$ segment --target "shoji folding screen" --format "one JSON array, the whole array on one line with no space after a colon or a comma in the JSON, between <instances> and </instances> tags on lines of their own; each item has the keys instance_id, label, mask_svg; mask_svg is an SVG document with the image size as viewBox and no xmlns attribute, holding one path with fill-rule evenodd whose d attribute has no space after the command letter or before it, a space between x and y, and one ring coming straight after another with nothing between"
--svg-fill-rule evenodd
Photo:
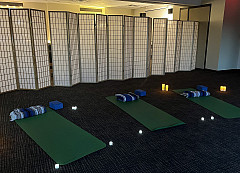
<instances>
[{"instance_id":1,"label":"shoji folding screen","mask_svg":"<svg viewBox=\"0 0 240 173\"><path fill-rule=\"evenodd\" d=\"M152 60L152 75L164 75L165 73L165 60L166 54L167 28L167 19L153 19L153 41Z\"/></svg>"},{"instance_id":2,"label":"shoji folding screen","mask_svg":"<svg viewBox=\"0 0 240 173\"><path fill-rule=\"evenodd\" d=\"M195 69L196 57L197 50L198 34L198 22L182 21L168 21L167 34L167 42L166 53L165 72L187 71L189 71Z\"/></svg>"},{"instance_id":3,"label":"shoji folding screen","mask_svg":"<svg viewBox=\"0 0 240 173\"><path fill-rule=\"evenodd\" d=\"M151 72L152 64L152 18L149 18L148 23L148 39L147 46L148 44L147 49L147 77L151 75L152 71Z\"/></svg>"},{"instance_id":4,"label":"shoji folding screen","mask_svg":"<svg viewBox=\"0 0 240 173\"><path fill-rule=\"evenodd\" d=\"M38 89L46 87L51 85L50 81L49 62L47 43L46 27L45 18L45 12L40 10L18 9L0 9L0 33L1 31L0 37L1 41L0 46L1 50L0 55L0 92L4 92L16 89Z\"/></svg>"},{"instance_id":5,"label":"shoji folding screen","mask_svg":"<svg viewBox=\"0 0 240 173\"><path fill-rule=\"evenodd\" d=\"M196 59L197 53L198 39L199 24L198 22L194 22L195 26L194 31L193 43L192 58L192 63L191 70L194 70L196 66Z\"/></svg>"},{"instance_id":6,"label":"shoji folding screen","mask_svg":"<svg viewBox=\"0 0 240 173\"><path fill-rule=\"evenodd\" d=\"M109 44L109 59L108 63L109 71L109 79L117 80L121 80L124 79L123 74L124 70L123 66L124 61L123 52L123 16L111 15L109 15L108 18L108 24Z\"/></svg>"},{"instance_id":7,"label":"shoji folding screen","mask_svg":"<svg viewBox=\"0 0 240 173\"><path fill-rule=\"evenodd\" d=\"M71 74L72 80L71 78L72 85L76 84L80 82L80 70L79 53L79 39L78 26L79 28L78 19L78 14L74 13L68 13L68 21L69 39L69 52L71 60Z\"/></svg>"},{"instance_id":8,"label":"shoji folding screen","mask_svg":"<svg viewBox=\"0 0 240 173\"><path fill-rule=\"evenodd\" d=\"M190 71L192 68L192 63L195 64L195 60L194 62L192 62L193 48L194 42L194 38L195 22L185 21L183 23L182 34L181 51L180 62L180 66L179 70L182 71Z\"/></svg>"},{"instance_id":9,"label":"shoji folding screen","mask_svg":"<svg viewBox=\"0 0 240 173\"><path fill-rule=\"evenodd\" d=\"M167 31L167 41L166 54L165 67L165 71L166 73L171 72L175 72L175 68L176 52L177 43L178 27L178 21L173 21L169 20L168 22Z\"/></svg>"},{"instance_id":10,"label":"shoji folding screen","mask_svg":"<svg viewBox=\"0 0 240 173\"><path fill-rule=\"evenodd\" d=\"M0 56L0 93L17 89L17 85L16 76L17 69L14 66L14 58L13 51L10 28L9 13L8 9L0 9Z\"/></svg>"},{"instance_id":11,"label":"shoji folding screen","mask_svg":"<svg viewBox=\"0 0 240 173\"><path fill-rule=\"evenodd\" d=\"M97 81L97 73L96 68L97 70L96 51L96 43L95 32L96 34L95 27L95 15L93 14L79 14L79 25L80 49L80 53L81 75L81 82L86 83L96 83Z\"/></svg>"},{"instance_id":12,"label":"shoji folding screen","mask_svg":"<svg viewBox=\"0 0 240 173\"><path fill-rule=\"evenodd\" d=\"M97 31L97 62L98 66L97 70L98 78L98 82L103 81L108 79L108 41L107 24L107 15L99 15L101 14L97 15L97 27L96 25Z\"/></svg>"},{"instance_id":13,"label":"shoji folding screen","mask_svg":"<svg viewBox=\"0 0 240 173\"><path fill-rule=\"evenodd\" d=\"M176 50L175 57L175 72L179 71L180 58L181 48L182 31L183 22L182 21L178 21L178 25L177 29L178 27L177 33L176 48L175 52Z\"/></svg>"},{"instance_id":14,"label":"shoji folding screen","mask_svg":"<svg viewBox=\"0 0 240 173\"><path fill-rule=\"evenodd\" d=\"M67 12L49 12L50 26L52 45L53 68L54 86L71 86L80 82L80 77L79 44L79 35L78 14Z\"/></svg>"},{"instance_id":15,"label":"shoji folding screen","mask_svg":"<svg viewBox=\"0 0 240 173\"><path fill-rule=\"evenodd\" d=\"M124 79L128 79L133 77L133 44L134 26L134 18L130 16L124 16L124 50Z\"/></svg>"},{"instance_id":16,"label":"shoji folding screen","mask_svg":"<svg viewBox=\"0 0 240 173\"><path fill-rule=\"evenodd\" d=\"M18 73L19 85L19 89L37 89L46 87L51 85L50 84L49 61L48 57L47 40L46 32L45 13L44 11L24 9L12 9L10 10L12 21L13 39L15 48L16 60L17 64L16 65Z\"/></svg>"},{"instance_id":17,"label":"shoji folding screen","mask_svg":"<svg viewBox=\"0 0 240 173\"><path fill-rule=\"evenodd\" d=\"M133 77L136 78L143 78L148 77L149 69L149 46L150 40L149 35L149 30L151 26L149 26L150 22L149 23L150 18L136 17L134 17L134 54L133 69L134 67L133 73Z\"/></svg>"},{"instance_id":18,"label":"shoji folding screen","mask_svg":"<svg viewBox=\"0 0 240 173\"><path fill-rule=\"evenodd\" d=\"M34 57L31 37L30 22L29 10L15 9L14 10L10 10L12 19L13 33L14 40L15 44L16 57L18 70L19 80L20 89L37 89L37 81L36 72L34 69L34 62L33 55Z\"/></svg>"},{"instance_id":19,"label":"shoji folding screen","mask_svg":"<svg viewBox=\"0 0 240 173\"><path fill-rule=\"evenodd\" d=\"M153 30L153 39L151 38L152 34L152 22L151 18L114 15L109 15L79 14L67 12L49 12L50 27L52 47L53 69L54 86L71 86L80 82L89 83L94 83L106 80L119 80L133 78L143 78L147 77L151 74L156 75L164 75L165 72L188 71L195 69L198 35L198 22L182 21L167 21L167 19L154 19ZM49 62L47 43L45 12L40 10L18 9L0 9L0 41L0 92L4 92L19 89L37 89L46 87L51 85L50 81ZM152 40L152 61L150 61L151 53L151 42Z\"/></svg>"},{"instance_id":20,"label":"shoji folding screen","mask_svg":"<svg viewBox=\"0 0 240 173\"><path fill-rule=\"evenodd\" d=\"M45 13L44 11L36 10L30 10L31 14L31 18L32 30L32 36L34 47L36 63L36 67L38 80L38 88L44 88L51 85L50 78L49 59L47 43L47 39L46 22Z\"/></svg>"},{"instance_id":21,"label":"shoji folding screen","mask_svg":"<svg viewBox=\"0 0 240 173\"><path fill-rule=\"evenodd\" d=\"M52 51L53 71L53 77L54 85L57 86L71 86L70 75L71 68L70 67L70 61L68 49L68 33L67 16L67 12L49 12L49 19L50 25L51 39Z\"/></svg>"}]
</instances>

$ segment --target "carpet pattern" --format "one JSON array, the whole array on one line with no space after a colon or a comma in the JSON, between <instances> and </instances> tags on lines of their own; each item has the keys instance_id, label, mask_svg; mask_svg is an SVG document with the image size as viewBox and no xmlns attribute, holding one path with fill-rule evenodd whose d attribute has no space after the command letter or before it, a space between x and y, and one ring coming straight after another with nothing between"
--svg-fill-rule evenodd
<instances>
[{"instance_id":1,"label":"carpet pattern","mask_svg":"<svg viewBox=\"0 0 240 173\"><path fill-rule=\"evenodd\" d=\"M108 81L97 84L79 84L70 88L62 87L52 87L36 91L17 91L6 93L0 95L0 173L11 172L17 173L50 172L62 172L70 173L79 172L96 173L101 172L108 173L116 173L120 172L127 173L150 173L154 172L173 173L185 172L204 173L220 173L225 172L234 173L240 171L240 135L239 131L240 123L240 119L225 119L178 95L172 92L161 92L161 83L169 84L170 90L184 88L194 87L199 84L208 86L212 96L220 99L236 106L240 107L240 89L239 85L240 77L240 71L236 70L224 71L197 70L190 72L179 72L162 76L152 76L146 79L132 79L124 81ZM113 141L114 145L93 153L65 166L61 166L59 170L54 169L54 161L14 122L9 121L9 116L10 111L17 107L27 107L40 104L47 106L49 101L58 100L64 103L64 109L56 111L61 115L106 143ZM116 94L135 90L136 89L142 89L147 91L147 96L143 100L185 122L186 125L151 132L146 128L126 113L104 98ZM219 92L220 85L227 85L227 93ZM78 106L78 110L74 111L70 107L74 106ZM204 116L207 121L203 122L199 119ZM139 129L144 130L142 135L138 134ZM211 115L215 117L214 121L210 120Z\"/></svg>"}]
</instances>

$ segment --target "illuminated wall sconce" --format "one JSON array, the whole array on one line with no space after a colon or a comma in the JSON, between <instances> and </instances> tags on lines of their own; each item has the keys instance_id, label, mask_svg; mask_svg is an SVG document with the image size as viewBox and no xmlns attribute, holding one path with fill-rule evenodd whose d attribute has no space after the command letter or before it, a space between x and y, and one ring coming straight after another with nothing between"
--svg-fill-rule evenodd
<instances>
[{"instance_id":1,"label":"illuminated wall sconce","mask_svg":"<svg viewBox=\"0 0 240 173\"><path fill-rule=\"evenodd\" d=\"M162 85L162 91L168 91L169 89L169 85L163 84Z\"/></svg>"},{"instance_id":2,"label":"illuminated wall sconce","mask_svg":"<svg viewBox=\"0 0 240 173\"><path fill-rule=\"evenodd\" d=\"M226 86L220 86L220 91L226 92Z\"/></svg>"}]
</instances>

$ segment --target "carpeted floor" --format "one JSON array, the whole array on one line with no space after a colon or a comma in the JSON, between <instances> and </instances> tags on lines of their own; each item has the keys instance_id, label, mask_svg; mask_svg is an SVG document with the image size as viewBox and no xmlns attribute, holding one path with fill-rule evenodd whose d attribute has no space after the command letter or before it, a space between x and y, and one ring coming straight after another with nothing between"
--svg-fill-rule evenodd
<instances>
[{"instance_id":1,"label":"carpeted floor","mask_svg":"<svg viewBox=\"0 0 240 173\"><path fill-rule=\"evenodd\" d=\"M108 81L97 84L79 84L70 88L60 87L52 87L37 91L18 91L0 94L0 173L11 172L15 173L20 172L27 173L40 172L67 172L71 173L80 172L94 173L98 172L111 173L123 172L144 173L157 173L161 172L166 173L179 173L184 172L205 173L240 172L240 119L224 119L184 98L172 92L160 92L162 82L170 85L170 89L176 89L194 87L198 84L206 85L213 96L240 107L240 71L235 70L218 72L205 70L196 70L191 72L180 72L163 76L152 76L146 79L132 79L124 81ZM8 116L10 111L17 107L26 107L39 104L46 105L53 100L58 100L64 103L64 109L57 111L58 113L98 138L107 144L111 139L115 144L112 146L108 146L104 149L89 155L79 160L65 166L61 166L59 170L54 169L54 161L30 138L21 129L15 122L10 122ZM163 110L186 123L186 125L151 132L130 116L105 99L106 96L113 95L118 92L124 92L133 91L139 88L147 91L147 96L143 100ZM219 85L227 85L227 93L219 93ZM78 106L77 111L71 110L71 106ZM199 121L202 116L206 118L205 122ZM138 134L139 129L143 129L143 135ZM215 117L214 121L210 120L211 115Z\"/></svg>"}]
</instances>

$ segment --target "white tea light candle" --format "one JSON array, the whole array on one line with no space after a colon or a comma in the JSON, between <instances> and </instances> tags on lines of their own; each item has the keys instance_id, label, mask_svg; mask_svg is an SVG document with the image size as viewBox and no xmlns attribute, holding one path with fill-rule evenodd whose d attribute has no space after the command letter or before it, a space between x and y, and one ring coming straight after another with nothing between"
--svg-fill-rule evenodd
<instances>
[{"instance_id":1,"label":"white tea light candle","mask_svg":"<svg viewBox=\"0 0 240 173\"><path fill-rule=\"evenodd\" d=\"M59 169L59 164L55 164L55 169Z\"/></svg>"},{"instance_id":2,"label":"white tea light candle","mask_svg":"<svg viewBox=\"0 0 240 173\"><path fill-rule=\"evenodd\" d=\"M72 110L77 110L77 106L72 106Z\"/></svg>"}]
</instances>

